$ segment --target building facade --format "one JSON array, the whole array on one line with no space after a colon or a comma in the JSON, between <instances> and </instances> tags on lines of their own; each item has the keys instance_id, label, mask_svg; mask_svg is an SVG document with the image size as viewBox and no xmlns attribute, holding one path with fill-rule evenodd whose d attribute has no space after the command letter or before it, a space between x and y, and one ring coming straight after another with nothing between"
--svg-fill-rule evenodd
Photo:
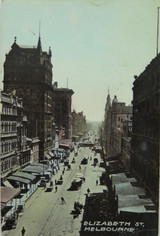
<instances>
[{"instance_id":1,"label":"building facade","mask_svg":"<svg viewBox=\"0 0 160 236\"><path fill-rule=\"evenodd\" d=\"M104 144L106 156L109 156L111 153L111 110L112 112L111 104L111 100L109 92L108 93L108 94L105 107L104 123Z\"/></svg>"},{"instance_id":2,"label":"building facade","mask_svg":"<svg viewBox=\"0 0 160 236\"><path fill-rule=\"evenodd\" d=\"M113 154L123 154L121 153L122 149L122 135L124 135L124 128L126 123L130 124L130 128L131 130L132 114L132 106L126 106L126 104L122 102L118 102L118 100L116 96L114 96L114 98L112 102L111 122L111 145Z\"/></svg>"},{"instance_id":3,"label":"building facade","mask_svg":"<svg viewBox=\"0 0 160 236\"><path fill-rule=\"evenodd\" d=\"M36 138L32 138L31 147L31 162L38 162L39 160L39 143L40 141L38 137L34 137Z\"/></svg>"},{"instance_id":4,"label":"building facade","mask_svg":"<svg viewBox=\"0 0 160 236\"><path fill-rule=\"evenodd\" d=\"M108 94L105 107L104 124L104 142L105 152L107 157L115 155L122 155L123 144L122 139L124 136L126 140L126 138L131 136L132 128L132 106L128 106L123 102L118 102L117 96L115 95L111 105L111 99L108 91ZM130 155L129 152L128 155Z\"/></svg>"},{"instance_id":5,"label":"building facade","mask_svg":"<svg viewBox=\"0 0 160 236\"><path fill-rule=\"evenodd\" d=\"M1 103L2 107L1 120L1 175L2 179L6 177L10 173L15 171L24 165L28 164L30 161L30 148L27 142L26 129L26 123L27 121L25 116L23 116L23 106L22 99L19 98L13 95L9 95L3 92L1 92Z\"/></svg>"},{"instance_id":6,"label":"building facade","mask_svg":"<svg viewBox=\"0 0 160 236\"><path fill-rule=\"evenodd\" d=\"M87 127L86 116L83 115L83 112L77 112L74 110L73 109L72 116L72 140L75 141L77 140L83 135L87 132Z\"/></svg>"},{"instance_id":7,"label":"building facade","mask_svg":"<svg viewBox=\"0 0 160 236\"><path fill-rule=\"evenodd\" d=\"M53 100L52 97L53 93L52 82L52 72L51 55L51 51L49 48L49 53L42 51L41 42L40 37L39 39L37 47L24 47L17 45L16 38L11 48L10 52L6 55L6 59L4 65L4 92L10 92L15 91L16 95L23 98L24 113L28 119L28 136L31 138L35 137L39 137L40 141L40 159L44 159L44 153L51 149L52 145L52 127L53 113L52 104Z\"/></svg>"},{"instance_id":8,"label":"building facade","mask_svg":"<svg viewBox=\"0 0 160 236\"><path fill-rule=\"evenodd\" d=\"M69 143L72 139L72 116L71 112L72 96L74 93L72 89L64 88L58 88L56 83L56 87L54 84L53 89L53 105L54 117L54 121L59 131L60 139L60 143L64 143L63 142L63 140L69 140L65 142L64 142L65 144Z\"/></svg>"},{"instance_id":9,"label":"building facade","mask_svg":"<svg viewBox=\"0 0 160 236\"><path fill-rule=\"evenodd\" d=\"M159 178L159 150L160 128L160 72L160 55L158 55L146 68L139 76L140 77L135 76L135 80L133 84L133 127L131 147L131 162L132 170L145 186L148 191L152 196L155 202L158 202L158 192L159 186L158 182Z\"/></svg>"}]
</instances>

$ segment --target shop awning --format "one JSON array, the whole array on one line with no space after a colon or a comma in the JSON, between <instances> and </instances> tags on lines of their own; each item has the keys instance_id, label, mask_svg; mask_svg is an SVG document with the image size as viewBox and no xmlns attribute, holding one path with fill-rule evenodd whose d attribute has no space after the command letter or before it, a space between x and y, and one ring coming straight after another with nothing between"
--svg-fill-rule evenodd
<instances>
[{"instance_id":1,"label":"shop awning","mask_svg":"<svg viewBox=\"0 0 160 236\"><path fill-rule=\"evenodd\" d=\"M5 206L1 208L1 216L3 217L8 213L6 212L10 211L13 206Z\"/></svg>"},{"instance_id":2,"label":"shop awning","mask_svg":"<svg viewBox=\"0 0 160 236\"><path fill-rule=\"evenodd\" d=\"M64 149L60 148L59 147L58 152L64 152Z\"/></svg>"},{"instance_id":3,"label":"shop awning","mask_svg":"<svg viewBox=\"0 0 160 236\"><path fill-rule=\"evenodd\" d=\"M24 195L22 194L18 194L15 198L15 199L19 199L23 198Z\"/></svg>"},{"instance_id":4,"label":"shop awning","mask_svg":"<svg viewBox=\"0 0 160 236\"><path fill-rule=\"evenodd\" d=\"M39 167L44 169L48 169L48 165L41 163L34 162L30 164L30 166L34 166Z\"/></svg>"},{"instance_id":5,"label":"shop awning","mask_svg":"<svg viewBox=\"0 0 160 236\"><path fill-rule=\"evenodd\" d=\"M60 147L69 148L71 147L69 146L71 145L62 143L61 142Z\"/></svg>"},{"instance_id":6,"label":"shop awning","mask_svg":"<svg viewBox=\"0 0 160 236\"><path fill-rule=\"evenodd\" d=\"M14 175L10 176L6 179L9 180L10 180L18 182L25 184L29 184L30 182L30 180L16 176L12 176Z\"/></svg>"},{"instance_id":7,"label":"shop awning","mask_svg":"<svg viewBox=\"0 0 160 236\"><path fill-rule=\"evenodd\" d=\"M7 180L3 182L6 187L8 187L13 188L13 187L9 182L9 180L8 182Z\"/></svg>"},{"instance_id":8,"label":"shop awning","mask_svg":"<svg viewBox=\"0 0 160 236\"><path fill-rule=\"evenodd\" d=\"M36 178L35 176L24 172L17 172L12 175L15 176L23 178L28 179L32 181Z\"/></svg>"},{"instance_id":9,"label":"shop awning","mask_svg":"<svg viewBox=\"0 0 160 236\"><path fill-rule=\"evenodd\" d=\"M72 136L72 138L79 138L79 136Z\"/></svg>"},{"instance_id":10,"label":"shop awning","mask_svg":"<svg viewBox=\"0 0 160 236\"><path fill-rule=\"evenodd\" d=\"M36 173L40 175L42 172L43 174L44 169L40 167L34 166L27 166L29 167L25 167L23 170L23 172Z\"/></svg>"},{"instance_id":11,"label":"shop awning","mask_svg":"<svg viewBox=\"0 0 160 236\"><path fill-rule=\"evenodd\" d=\"M50 159L51 159L51 157L48 153L47 155L46 153L45 158Z\"/></svg>"},{"instance_id":12,"label":"shop awning","mask_svg":"<svg viewBox=\"0 0 160 236\"><path fill-rule=\"evenodd\" d=\"M1 186L1 203L5 203L5 204L15 197L16 196L21 192L20 188L15 188L5 187Z\"/></svg>"},{"instance_id":13,"label":"shop awning","mask_svg":"<svg viewBox=\"0 0 160 236\"><path fill-rule=\"evenodd\" d=\"M54 155L50 150L49 155L52 157L54 157Z\"/></svg>"}]
</instances>

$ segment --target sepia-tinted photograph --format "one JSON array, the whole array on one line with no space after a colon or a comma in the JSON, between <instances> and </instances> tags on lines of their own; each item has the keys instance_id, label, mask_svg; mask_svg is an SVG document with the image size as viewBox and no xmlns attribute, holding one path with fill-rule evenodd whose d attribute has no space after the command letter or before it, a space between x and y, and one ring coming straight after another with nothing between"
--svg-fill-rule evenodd
<instances>
[{"instance_id":1,"label":"sepia-tinted photograph","mask_svg":"<svg viewBox=\"0 0 160 236\"><path fill-rule=\"evenodd\" d=\"M159 162L160 138L160 2L156 0L16 0L0 0L0 79L1 101L0 108L1 118L0 133L1 143L0 147L1 173L1 236L7 236L138 236L159 236Z\"/></svg>"}]
</instances>

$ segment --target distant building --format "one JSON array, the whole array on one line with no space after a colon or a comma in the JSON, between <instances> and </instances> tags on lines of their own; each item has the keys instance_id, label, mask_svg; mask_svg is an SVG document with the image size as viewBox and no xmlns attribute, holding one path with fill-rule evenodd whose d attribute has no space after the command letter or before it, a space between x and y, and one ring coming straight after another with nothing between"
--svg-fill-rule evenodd
<instances>
[{"instance_id":1,"label":"distant building","mask_svg":"<svg viewBox=\"0 0 160 236\"><path fill-rule=\"evenodd\" d=\"M16 41L16 38L8 54L6 54L6 59L4 65L4 91L9 93L14 91L16 95L23 98L24 112L28 119L28 136L31 138L35 137L39 137L40 141L40 159L44 159L45 153L51 149L52 145L52 132L53 108L53 97L52 78L51 49L48 53L43 51L42 50L41 41L40 36L37 47L29 47L19 46Z\"/></svg>"},{"instance_id":2,"label":"distant building","mask_svg":"<svg viewBox=\"0 0 160 236\"><path fill-rule=\"evenodd\" d=\"M151 194L154 200L158 205L158 195L159 183L158 185L159 177L159 156L160 124L160 64L160 54L156 57L152 61L140 75L139 77L135 76L135 80L133 84L133 127L131 147L131 164L132 170L136 175L144 184L149 193Z\"/></svg>"},{"instance_id":3,"label":"distant building","mask_svg":"<svg viewBox=\"0 0 160 236\"><path fill-rule=\"evenodd\" d=\"M39 143L40 141L38 137L34 137L36 138L32 138L31 145L31 162L38 162L39 160Z\"/></svg>"},{"instance_id":4,"label":"distant building","mask_svg":"<svg viewBox=\"0 0 160 236\"><path fill-rule=\"evenodd\" d=\"M118 100L115 94L113 101L112 102L112 128L118 128L123 129L124 123L124 122L128 121L132 121L132 106L126 106L124 102L118 102Z\"/></svg>"},{"instance_id":5,"label":"distant building","mask_svg":"<svg viewBox=\"0 0 160 236\"><path fill-rule=\"evenodd\" d=\"M86 118L83 114L83 112L76 112L75 109L72 113L72 130L73 128L72 135L73 133L72 138L72 140L75 141L77 140L83 135L87 132L87 125Z\"/></svg>"},{"instance_id":6,"label":"distant building","mask_svg":"<svg viewBox=\"0 0 160 236\"><path fill-rule=\"evenodd\" d=\"M111 100L110 95L108 90L108 94L105 107L104 123L104 144L105 148L106 156L109 156L111 153L111 114L112 110L111 105Z\"/></svg>"},{"instance_id":7,"label":"distant building","mask_svg":"<svg viewBox=\"0 0 160 236\"><path fill-rule=\"evenodd\" d=\"M2 106L1 121L1 175L2 179L6 177L9 174L17 170L21 167L29 163L30 161L30 148L27 141L26 130L26 124L27 120L25 116L23 116L23 106L22 99L19 98L13 95L9 95L3 92L1 92L1 102Z\"/></svg>"},{"instance_id":8,"label":"distant building","mask_svg":"<svg viewBox=\"0 0 160 236\"><path fill-rule=\"evenodd\" d=\"M122 135L124 134L124 130L125 124L130 122L130 129L131 131L132 115L132 106L126 106L125 103L121 102L118 102L118 100L116 96L114 96L114 98L112 102L112 106L111 121L111 144L112 150L114 154L121 154L122 148Z\"/></svg>"},{"instance_id":9,"label":"distant building","mask_svg":"<svg viewBox=\"0 0 160 236\"><path fill-rule=\"evenodd\" d=\"M108 94L105 108L104 123L104 134L106 155L109 156L122 154L122 136L123 136L127 137L131 135L132 129L132 106L128 106L123 102L118 102L117 96L115 95L111 105L111 99L108 91Z\"/></svg>"},{"instance_id":10,"label":"distant building","mask_svg":"<svg viewBox=\"0 0 160 236\"><path fill-rule=\"evenodd\" d=\"M64 88L58 88L58 84L56 82L53 87L53 105L54 117L54 121L59 131L59 137L60 145L66 147L64 146L69 146L70 142L72 139L72 116L71 112L72 96L74 93L72 89Z\"/></svg>"}]
</instances>

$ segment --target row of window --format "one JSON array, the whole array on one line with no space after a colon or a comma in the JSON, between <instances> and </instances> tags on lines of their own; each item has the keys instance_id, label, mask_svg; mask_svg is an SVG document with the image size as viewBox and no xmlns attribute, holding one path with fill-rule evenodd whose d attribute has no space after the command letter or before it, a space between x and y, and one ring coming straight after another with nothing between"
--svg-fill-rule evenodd
<instances>
[{"instance_id":1,"label":"row of window","mask_svg":"<svg viewBox=\"0 0 160 236\"><path fill-rule=\"evenodd\" d=\"M13 141L6 142L2 142L1 145L1 153L3 154L8 153L15 150L17 147L17 140L13 140Z\"/></svg>"},{"instance_id":2,"label":"row of window","mask_svg":"<svg viewBox=\"0 0 160 236\"><path fill-rule=\"evenodd\" d=\"M9 115L17 115L17 108L13 107L3 106L2 109L2 114Z\"/></svg>"},{"instance_id":3,"label":"row of window","mask_svg":"<svg viewBox=\"0 0 160 236\"><path fill-rule=\"evenodd\" d=\"M17 131L16 122L2 122L1 126L2 128L2 134L8 133L15 132Z\"/></svg>"},{"instance_id":4,"label":"row of window","mask_svg":"<svg viewBox=\"0 0 160 236\"><path fill-rule=\"evenodd\" d=\"M131 122L132 120L132 116L127 115L127 117ZM124 120L120 117L118 117L118 121L124 122L122 121Z\"/></svg>"},{"instance_id":5,"label":"row of window","mask_svg":"<svg viewBox=\"0 0 160 236\"><path fill-rule=\"evenodd\" d=\"M14 158L11 158L7 160L1 161L1 173L2 173L8 170L17 163L17 157L12 157Z\"/></svg>"}]
</instances>

